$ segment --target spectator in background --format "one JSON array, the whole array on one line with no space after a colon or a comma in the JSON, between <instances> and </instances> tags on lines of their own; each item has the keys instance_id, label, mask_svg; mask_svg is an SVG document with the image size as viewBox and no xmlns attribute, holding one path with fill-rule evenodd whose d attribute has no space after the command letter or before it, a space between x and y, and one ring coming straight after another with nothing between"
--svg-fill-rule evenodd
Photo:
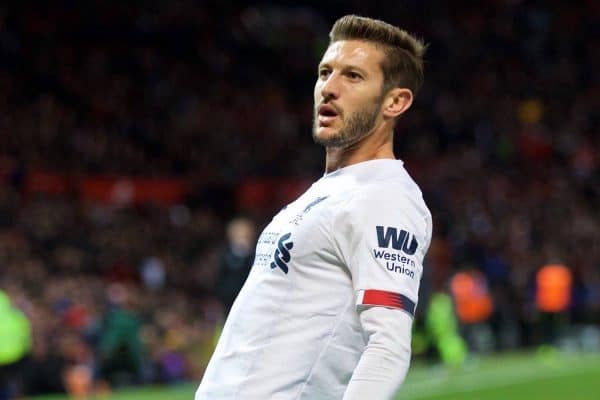
<instances>
[{"instance_id":1,"label":"spectator in background","mask_svg":"<svg viewBox=\"0 0 600 400\"><path fill-rule=\"evenodd\" d=\"M16 308L12 306L8 297L1 289L0 291L0 400L7 400L18 394L19 387L22 377L23 360L30 350L31 346L31 330L29 322L22 312Z\"/></svg>"},{"instance_id":2,"label":"spectator in background","mask_svg":"<svg viewBox=\"0 0 600 400\"><path fill-rule=\"evenodd\" d=\"M476 351L482 351L491 350L492 345L491 340L491 333L488 321L493 311L493 305L486 281L482 273L472 268L468 268L463 271L457 273L450 279L450 290L453 297L457 315L461 325L461 331L471 350Z\"/></svg>"},{"instance_id":3,"label":"spectator in background","mask_svg":"<svg viewBox=\"0 0 600 400\"><path fill-rule=\"evenodd\" d=\"M227 227L227 242L222 253L215 285L216 296L221 300L227 314L244 283L248 275L254 259L254 251L256 235L256 226L250 219L242 217L237 217L230 221Z\"/></svg>"},{"instance_id":4,"label":"spectator in background","mask_svg":"<svg viewBox=\"0 0 600 400\"><path fill-rule=\"evenodd\" d=\"M558 264L548 264L540 268L536 275L535 282L535 303L539 314L538 326L539 338L543 344L556 345L556 341L567 322L567 311L571 303L572 287L572 271L565 266Z\"/></svg>"},{"instance_id":5,"label":"spectator in background","mask_svg":"<svg viewBox=\"0 0 600 400\"><path fill-rule=\"evenodd\" d=\"M438 291L432 295L427 306L425 317L425 334L430 345L437 353L444 364L450 366L459 366L463 364L467 358L468 354L468 346L459 333L459 325L451 297L446 293L442 291Z\"/></svg>"},{"instance_id":6,"label":"spectator in background","mask_svg":"<svg viewBox=\"0 0 600 400\"><path fill-rule=\"evenodd\" d=\"M99 346L101 367L101 374L109 380L112 385L118 386L139 383L142 378L143 347L140 338L140 327L141 321L132 308L132 297L127 291L131 289L119 284L111 284L107 291L110 308L105 317Z\"/></svg>"}]
</instances>

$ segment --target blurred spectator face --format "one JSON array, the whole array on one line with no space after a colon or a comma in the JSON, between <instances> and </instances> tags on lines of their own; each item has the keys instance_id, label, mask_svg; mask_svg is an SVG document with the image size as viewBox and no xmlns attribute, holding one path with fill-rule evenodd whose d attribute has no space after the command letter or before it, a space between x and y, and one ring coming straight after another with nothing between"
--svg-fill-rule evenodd
<instances>
[{"instance_id":1,"label":"blurred spectator face","mask_svg":"<svg viewBox=\"0 0 600 400\"><path fill-rule=\"evenodd\" d=\"M143 282L146 287L152 290L157 290L163 287L165 283L166 275L165 267L163 261L158 257L150 257L145 259L142 263L141 270L141 277Z\"/></svg>"},{"instance_id":2,"label":"blurred spectator face","mask_svg":"<svg viewBox=\"0 0 600 400\"><path fill-rule=\"evenodd\" d=\"M128 301L128 293L126 287L118 283L114 283L107 286L106 292L107 298L110 304L121 306L125 306Z\"/></svg>"},{"instance_id":3,"label":"blurred spectator face","mask_svg":"<svg viewBox=\"0 0 600 400\"><path fill-rule=\"evenodd\" d=\"M325 146L344 147L356 143L370 133L374 128L382 110L383 96L383 73L380 66L385 54L373 44L364 41L348 40L341 40L331 44L324 54L318 69L318 77L314 91L315 108L314 112L313 137L316 142Z\"/></svg>"},{"instance_id":4,"label":"blurred spectator face","mask_svg":"<svg viewBox=\"0 0 600 400\"><path fill-rule=\"evenodd\" d=\"M227 231L227 236L230 244L234 251L241 253L248 253L253 249L255 242L256 228L253 222L245 218L237 218L230 221Z\"/></svg>"}]
</instances>

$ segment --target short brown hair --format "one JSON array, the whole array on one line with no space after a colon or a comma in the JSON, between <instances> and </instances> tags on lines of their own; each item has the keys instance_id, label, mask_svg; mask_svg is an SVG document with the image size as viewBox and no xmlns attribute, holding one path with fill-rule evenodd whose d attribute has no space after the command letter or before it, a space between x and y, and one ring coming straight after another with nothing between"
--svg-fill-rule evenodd
<instances>
[{"instance_id":1,"label":"short brown hair","mask_svg":"<svg viewBox=\"0 0 600 400\"><path fill-rule=\"evenodd\" d=\"M409 89L416 95L424 80L423 56L427 47L422 40L416 38L404 30L380 20L352 15L347 15L338 19L333 26L329 35L331 44L341 40L361 40L370 42L382 48L386 56L381 66L384 77L383 90L387 91L395 87L404 87Z\"/></svg>"}]
</instances>

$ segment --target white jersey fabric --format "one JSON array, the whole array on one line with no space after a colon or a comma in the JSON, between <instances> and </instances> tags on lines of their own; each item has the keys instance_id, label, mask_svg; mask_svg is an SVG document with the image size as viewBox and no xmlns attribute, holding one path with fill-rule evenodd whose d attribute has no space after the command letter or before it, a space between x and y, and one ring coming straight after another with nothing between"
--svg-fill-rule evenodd
<instances>
[{"instance_id":1,"label":"white jersey fabric","mask_svg":"<svg viewBox=\"0 0 600 400\"><path fill-rule=\"evenodd\" d=\"M296 200L280 211L264 230L258 240L254 264L247 280L232 308L217 346L196 394L196 400L239 400L341 399L366 345L366 336L361 326L359 314L365 307L378 306L401 309L412 316L417 302L423 259L430 243L432 226L431 215L422 198L421 192L404 168L401 160L379 159L354 164L323 176Z\"/></svg>"}]
</instances>

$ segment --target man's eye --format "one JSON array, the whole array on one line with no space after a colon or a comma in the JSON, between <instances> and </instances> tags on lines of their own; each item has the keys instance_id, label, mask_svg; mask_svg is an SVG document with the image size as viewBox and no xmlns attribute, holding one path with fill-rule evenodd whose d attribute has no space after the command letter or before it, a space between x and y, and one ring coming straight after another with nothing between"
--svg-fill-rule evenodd
<instances>
[{"instance_id":1,"label":"man's eye","mask_svg":"<svg viewBox=\"0 0 600 400\"><path fill-rule=\"evenodd\" d=\"M324 78L328 76L329 74L329 70L323 69L319 71L319 76L322 78Z\"/></svg>"},{"instance_id":2,"label":"man's eye","mask_svg":"<svg viewBox=\"0 0 600 400\"><path fill-rule=\"evenodd\" d=\"M362 77L361 75L355 72L348 72L348 77L354 80L361 79Z\"/></svg>"}]
</instances>

